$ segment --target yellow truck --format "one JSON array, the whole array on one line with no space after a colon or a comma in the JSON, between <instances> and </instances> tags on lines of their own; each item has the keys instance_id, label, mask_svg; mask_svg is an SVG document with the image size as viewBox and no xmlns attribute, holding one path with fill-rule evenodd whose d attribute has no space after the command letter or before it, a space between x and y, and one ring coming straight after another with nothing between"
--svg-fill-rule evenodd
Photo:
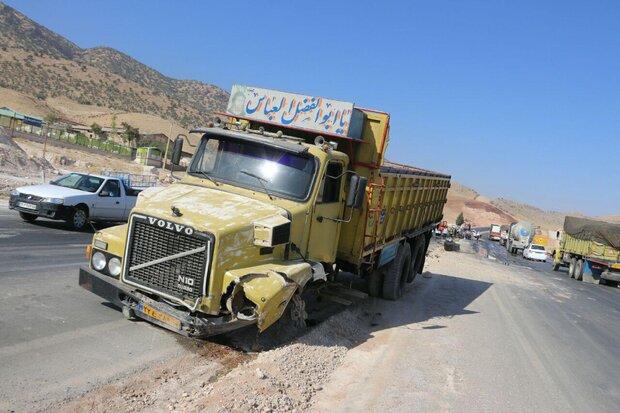
<instances>
[{"instance_id":1,"label":"yellow truck","mask_svg":"<svg viewBox=\"0 0 620 413\"><path fill-rule=\"evenodd\" d=\"M301 293L333 282L341 270L366 278L370 294L395 301L403 294L403 287L422 272L432 229L441 221L450 181L449 175L384 161L389 139L389 113L355 107L352 103L235 85L226 112L210 126L192 132L202 136L184 177L170 186L143 190L126 224L97 231L89 248L89 264L80 268L79 285L120 307L126 317L143 319L184 335L198 337L215 335L254 323L261 332L283 317L302 324L306 313ZM178 165L185 140L181 135L175 142L170 160Z\"/></svg>"},{"instance_id":2,"label":"yellow truck","mask_svg":"<svg viewBox=\"0 0 620 413\"><path fill-rule=\"evenodd\" d=\"M560 246L555 250L553 271L558 271L560 267L568 267L569 277L580 281L584 280L613 286L617 286L620 281L620 224L615 224L583 218L566 216L563 230L560 234Z\"/></svg>"}]
</instances>

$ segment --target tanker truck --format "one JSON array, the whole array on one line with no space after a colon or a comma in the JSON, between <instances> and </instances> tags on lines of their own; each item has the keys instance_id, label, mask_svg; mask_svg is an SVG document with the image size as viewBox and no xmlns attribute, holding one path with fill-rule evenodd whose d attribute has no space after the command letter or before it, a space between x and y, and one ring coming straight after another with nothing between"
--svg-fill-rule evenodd
<instances>
[{"instance_id":1,"label":"tanker truck","mask_svg":"<svg viewBox=\"0 0 620 413\"><path fill-rule=\"evenodd\" d=\"M261 333L278 321L303 326L306 316L304 297L316 290L317 295L336 283L340 270L366 279L369 294L394 301L402 296L405 286L422 273L432 230L441 222L450 184L450 175L385 161L384 156L389 140L389 113L356 107L353 103L245 86L234 85L226 112L202 129L191 131L201 136L185 175L169 186L143 190L126 224L97 231L87 252L88 264L80 267L79 285L120 308L128 319L142 319L186 336L205 337L252 325ZM182 135L174 143L171 160L173 165L179 165L185 139Z\"/></svg>"},{"instance_id":2,"label":"tanker truck","mask_svg":"<svg viewBox=\"0 0 620 413\"><path fill-rule=\"evenodd\" d=\"M509 253L515 254L527 247L531 242L533 238L534 234L534 228L532 224L528 222L524 221L520 221L511 224L508 233L508 238L506 244L506 248Z\"/></svg>"}]
</instances>

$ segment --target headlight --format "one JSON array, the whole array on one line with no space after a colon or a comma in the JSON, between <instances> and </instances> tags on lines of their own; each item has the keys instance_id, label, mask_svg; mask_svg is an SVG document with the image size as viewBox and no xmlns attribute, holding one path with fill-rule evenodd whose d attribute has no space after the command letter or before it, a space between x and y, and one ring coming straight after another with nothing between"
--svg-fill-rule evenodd
<instances>
[{"instance_id":1,"label":"headlight","mask_svg":"<svg viewBox=\"0 0 620 413\"><path fill-rule=\"evenodd\" d=\"M44 198L43 197L42 202L47 203L59 204L63 204L64 200L65 199L59 198Z\"/></svg>"},{"instance_id":2,"label":"headlight","mask_svg":"<svg viewBox=\"0 0 620 413\"><path fill-rule=\"evenodd\" d=\"M120 274L121 268L121 263L119 259L115 257L114 257L109 260L108 265L108 269L109 273L113 276L117 276Z\"/></svg>"},{"instance_id":3,"label":"headlight","mask_svg":"<svg viewBox=\"0 0 620 413\"><path fill-rule=\"evenodd\" d=\"M106 263L106 259L103 253L99 252L95 252L92 257L91 261L93 268L99 271L103 270L105 267Z\"/></svg>"},{"instance_id":4,"label":"headlight","mask_svg":"<svg viewBox=\"0 0 620 413\"><path fill-rule=\"evenodd\" d=\"M18 196L20 195L19 191L15 190L12 190L10 194L12 196Z\"/></svg>"}]
</instances>

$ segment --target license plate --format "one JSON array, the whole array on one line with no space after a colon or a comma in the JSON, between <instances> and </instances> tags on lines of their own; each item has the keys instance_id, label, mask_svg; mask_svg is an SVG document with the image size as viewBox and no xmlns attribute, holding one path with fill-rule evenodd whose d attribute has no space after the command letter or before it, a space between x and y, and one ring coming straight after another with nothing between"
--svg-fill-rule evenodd
<instances>
[{"instance_id":1,"label":"license plate","mask_svg":"<svg viewBox=\"0 0 620 413\"><path fill-rule=\"evenodd\" d=\"M140 302L139 306L139 310L150 317L172 326L180 330L181 328L181 323L180 321L149 306Z\"/></svg>"},{"instance_id":2,"label":"license plate","mask_svg":"<svg viewBox=\"0 0 620 413\"><path fill-rule=\"evenodd\" d=\"M18 202L17 204L19 207L31 210L36 210L36 205L28 203L22 202Z\"/></svg>"}]
</instances>

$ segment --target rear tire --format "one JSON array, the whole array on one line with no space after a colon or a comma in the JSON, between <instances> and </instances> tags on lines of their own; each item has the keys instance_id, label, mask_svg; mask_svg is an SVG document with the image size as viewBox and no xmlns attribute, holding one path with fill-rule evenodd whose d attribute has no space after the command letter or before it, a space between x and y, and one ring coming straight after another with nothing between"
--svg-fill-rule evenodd
<instances>
[{"instance_id":1,"label":"rear tire","mask_svg":"<svg viewBox=\"0 0 620 413\"><path fill-rule=\"evenodd\" d=\"M578 259L580 260L577 260L575 268L574 278L579 281L582 281L583 277L583 266L584 262L582 259Z\"/></svg>"},{"instance_id":2,"label":"rear tire","mask_svg":"<svg viewBox=\"0 0 620 413\"><path fill-rule=\"evenodd\" d=\"M19 214L20 218L27 222L32 222L36 220L38 216L37 215L24 212L19 212Z\"/></svg>"},{"instance_id":3,"label":"rear tire","mask_svg":"<svg viewBox=\"0 0 620 413\"><path fill-rule=\"evenodd\" d=\"M569 270L568 272L569 278L574 278L576 266L576 257L575 259L574 257L570 259L569 264Z\"/></svg>"},{"instance_id":4,"label":"rear tire","mask_svg":"<svg viewBox=\"0 0 620 413\"><path fill-rule=\"evenodd\" d=\"M383 286L384 276L381 270L375 269L367 275L367 282L368 292L371 297L381 297L382 293Z\"/></svg>"},{"instance_id":5,"label":"rear tire","mask_svg":"<svg viewBox=\"0 0 620 413\"><path fill-rule=\"evenodd\" d=\"M396 300L401 297L410 271L411 263L411 249L408 244L404 244L399 247L396 258L394 260L389 266L385 275L383 285L383 297L388 300Z\"/></svg>"},{"instance_id":6,"label":"rear tire","mask_svg":"<svg viewBox=\"0 0 620 413\"><path fill-rule=\"evenodd\" d=\"M618 282L616 281L609 280L602 278L600 278L599 284L612 287L618 287Z\"/></svg>"},{"instance_id":7,"label":"rear tire","mask_svg":"<svg viewBox=\"0 0 620 413\"><path fill-rule=\"evenodd\" d=\"M415 241L411 250L411 259L410 270L406 282L409 283L413 282L419 272L421 274L425 259L425 243L423 239L419 239Z\"/></svg>"}]
</instances>

